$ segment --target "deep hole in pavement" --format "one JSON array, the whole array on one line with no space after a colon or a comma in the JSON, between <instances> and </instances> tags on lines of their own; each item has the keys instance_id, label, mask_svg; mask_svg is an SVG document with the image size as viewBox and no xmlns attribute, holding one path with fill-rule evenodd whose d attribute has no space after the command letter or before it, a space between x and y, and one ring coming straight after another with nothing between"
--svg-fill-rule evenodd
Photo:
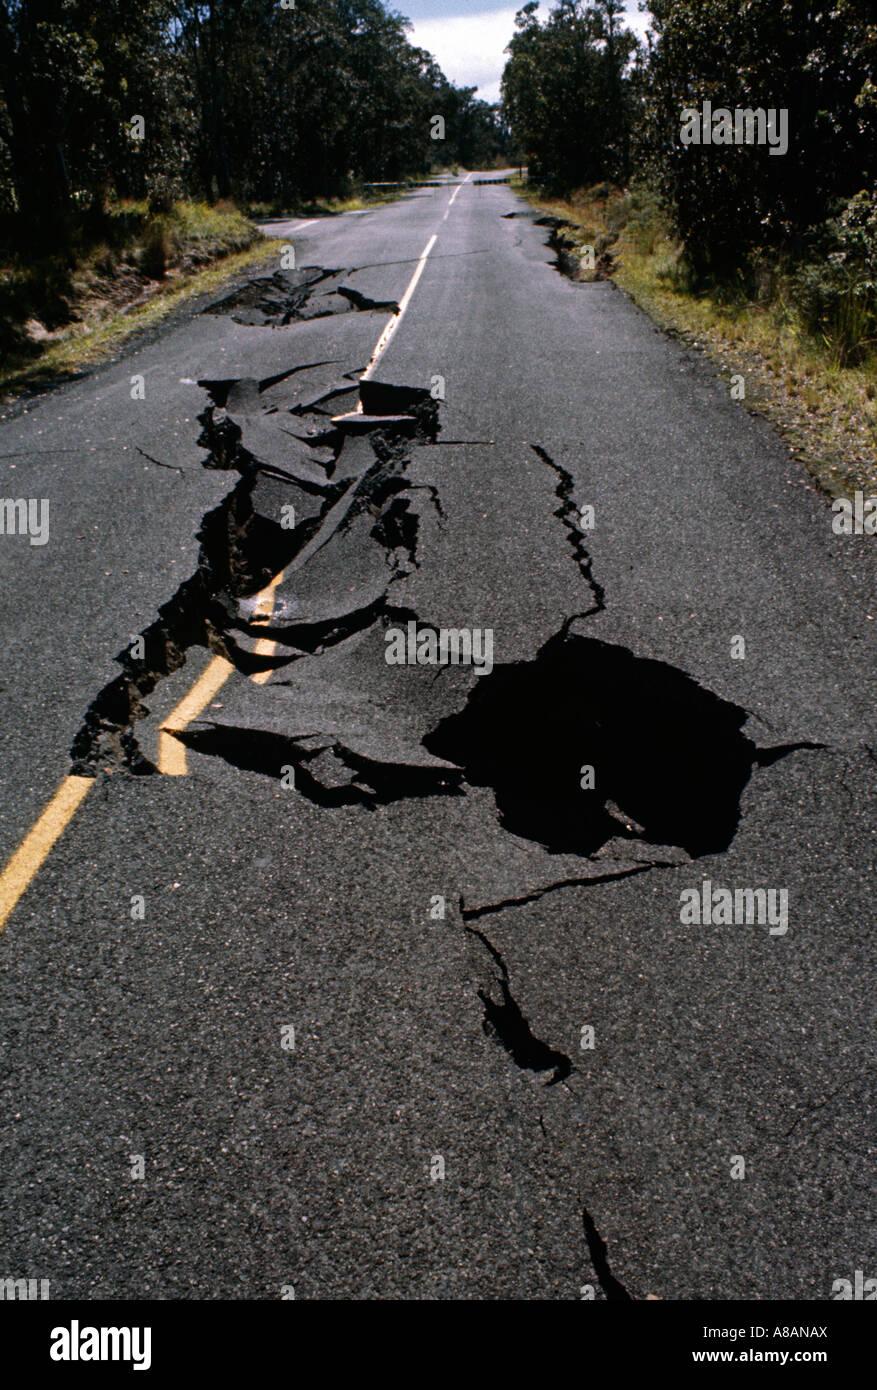
<instances>
[{"instance_id":1,"label":"deep hole in pavement","mask_svg":"<svg viewBox=\"0 0 877 1390\"><path fill-rule=\"evenodd\" d=\"M719 698L671 665L637 657L622 647L562 631L547 641L534 661L498 666L477 681L463 710L447 718L422 740L428 752L462 768L469 784L493 788L501 825L510 832L538 843L551 852L591 857L611 838L678 846L694 856L720 852L729 846L738 826L740 796L754 769L797 749L819 746L800 742L762 751L740 732L748 711ZM582 789L581 768L594 768L594 789Z\"/></svg>"}]
</instances>

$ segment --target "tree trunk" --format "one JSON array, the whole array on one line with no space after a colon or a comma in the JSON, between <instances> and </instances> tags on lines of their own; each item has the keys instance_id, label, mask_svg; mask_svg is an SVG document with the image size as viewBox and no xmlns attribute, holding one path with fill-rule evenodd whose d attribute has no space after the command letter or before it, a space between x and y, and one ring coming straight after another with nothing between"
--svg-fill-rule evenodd
<instances>
[{"instance_id":1,"label":"tree trunk","mask_svg":"<svg viewBox=\"0 0 877 1390\"><path fill-rule=\"evenodd\" d=\"M6 105L10 128L9 145L18 215L17 234L21 245L33 249L68 249L70 239L70 196L63 154L58 136L60 124L56 105L47 83L41 83L37 92L34 77L39 71L39 54L24 54L12 30L6 0L0 0L0 81Z\"/></svg>"}]
</instances>

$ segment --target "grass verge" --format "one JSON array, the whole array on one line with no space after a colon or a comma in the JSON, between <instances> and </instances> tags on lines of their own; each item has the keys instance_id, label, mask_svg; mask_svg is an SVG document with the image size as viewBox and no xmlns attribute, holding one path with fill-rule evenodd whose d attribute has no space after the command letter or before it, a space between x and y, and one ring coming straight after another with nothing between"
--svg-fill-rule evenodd
<instances>
[{"instance_id":1,"label":"grass verge","mask_svg":"<svg viewBox=\"0 0 877 1390\"><path fill-rule=\"evenodd\" d=\"M263 237L252 222L231 205L176 203L167 213L151 214L145 203L122 203L102 218L96 234L82 228L69 258L54 257L33 263L18 257L0 264L0 402L6 407L20 392L52 383L112 355L131 335L156 324L190 298L216 290L229 278L276 256L277 243Z\"/></svg>"},{"instance_id":2,"label":"grass verge","mask_svg":"<svg viewBox=\"0 0 877 1390\"><path fill-rule=\"evenodd\" d=\"M315 199L305 203L297 203L293 211L285 204L278 202L256 202L248 204L246 210L249 217L254 221L266 221L270 219L318 216L336 216L346 212L361 211L370 207L393 201L398 198L400 189L391 191L340 198Z\"/></svg>"}]
</instances>

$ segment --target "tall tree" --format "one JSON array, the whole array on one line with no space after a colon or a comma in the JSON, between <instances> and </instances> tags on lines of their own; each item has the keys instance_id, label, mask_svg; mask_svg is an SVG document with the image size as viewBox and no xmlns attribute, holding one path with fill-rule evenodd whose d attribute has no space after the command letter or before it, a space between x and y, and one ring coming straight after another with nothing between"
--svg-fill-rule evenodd
<instances>
[{"instance_id":1,"label":"tall tree","mask_svg":"<svg viewBox=\"0 0 877 1390\"><path fill-rule=\"evenodd\" d=\"M624 7L616 0L603 0L585 7L577 0L560 0L542 25L538 18L538 0L530 0L516 16L516 31L507 49L509 56L502 78L503 105L511 131L527 158L534 176L561 191L609 178L622 181L628 176L633 97L626 70L637 43L633 34L617 23Z\"/></svg>"},{"instance_id":2,"label":"tall tree","mask_svg":"<svg viewBox=\"0 0 877 1390\"><path fill-rule=\"evenodd\" d=\"M640 149L643 162L672 209L692 266L699 272L725 275L744 264L754 249L765 247L796 257L802 253L810 227L823 221L838 201L874 184L877 173L877 111L874 82L877 65L877 31L872 0L837 0L816 6L811 0L750 0L742 7L737 0L651 0L654 34L643 90L645 118ZM706 100L715 108L774 108L788 112L788 152L772 155L767 145L683 145L680 139L682 109L701 109Z\"/></svg>"},{"instance_id":3,"label":"tall tree","mask_svg":"<svg viewBox=\"0 0 877 1390\"><path fill-rule=\"evenodd\" d=\"M0 0L0 85L5 103L8 144L21 241L30 246L67 241L70 189L63 147L67 124L66 95L77 80L87 80L87 59L64 25L65 0Z\"/></svg>"}]
</instances>

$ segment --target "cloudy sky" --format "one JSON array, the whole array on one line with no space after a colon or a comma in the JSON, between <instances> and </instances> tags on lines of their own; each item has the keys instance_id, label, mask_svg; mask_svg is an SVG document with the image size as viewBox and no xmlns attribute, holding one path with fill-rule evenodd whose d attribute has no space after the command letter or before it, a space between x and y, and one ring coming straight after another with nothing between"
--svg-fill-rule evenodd
<instances>
[{"instance_id":1,"label":"cloudy sky","mask_svg":"<svg viewBox=\"0 0 877 1390\"><path fill-rule=\"evenodd\" d=\"M418 46L432 53L447 77L459 85L476 86L480 97L489 101L498 100L500 75L505 62L504 49L514 32L514 16L527 0L499 8L488 0L391 0L389 7L407 16L415 26L408 37ZM627 22L639 35L645 32L647 18L639 10L637 0L627 0ZM539 14L543 20L552 7L550 0L541 0Z\"/></svg>"}]
</instances>

